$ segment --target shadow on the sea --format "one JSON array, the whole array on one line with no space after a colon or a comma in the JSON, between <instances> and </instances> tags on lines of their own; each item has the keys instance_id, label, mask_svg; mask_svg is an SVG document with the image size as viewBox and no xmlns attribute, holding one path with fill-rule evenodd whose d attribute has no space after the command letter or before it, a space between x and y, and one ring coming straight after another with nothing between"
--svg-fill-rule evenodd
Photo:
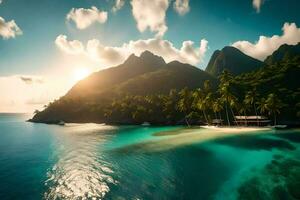
<instances>
[{"instance_id":1,"label":"shadow on the sea","mask_svg":"<svg viewBox=\"0 0 300 200\"><path fill-rule=\"evenodd\" d=\"M292 142L299 143L300 143L300 134L296 132L280 132L278 133L272 135L272 136L288 140Z\"/></svg>"},{"instance_id":2,"label":"shadow on the sea","mask_svg":"<svg viewBox=\"0 0 300 200\"><path fill-rule=\"evenodd\" d=\"M234 170L229 163L225 163L214 156L213 152L200 145L190 145L188 146L180 147L158 152L148 152L137 146L131 147L130 151L119 150L111 152L112 160L117 164L121 182L111 188L111 192L107 195L108 199L115 199L119 197L126 199L199 199L212 199L214 194L219 190L221 186L231 175ZM135 150L132 148L138 148Z\"/></svg>"},{"instance_id":3,"label":"shadow on the sea","mask_svg":"<svg viewBox=\"0 0 300 200\"><path fill-rule=\"evenodd\" d=\"M146 154L149 153L150 149L157 148L153 146L156 144L154 141L150 141L148 142L143 142L135 144L129 145L122 147L112 149L108 151L109 153L114 154L123 154L127 155L132 154L136 155L138 153ZM151 151L151 153L154 153L154 151ZM158 152L157 150L156 152Z\"/></svg>"},{"instance_id":4,"label":"shadow on the sea","mask_svg":"<svg viewBox=\"0 0 300 200\"><path fill-rule=\"evenodd\" d=\"M174 189L179 192L179 199L210 199L213 197L211 195L216 193L221 185L230 177L234 169L230 167L230 163L226 163L216 158L214 153L204 148L200 145L193 145L190 147L179 148L176 152L178 154L173 156L180 156L182 158L176 162L177 167L175 176L176 178L176 182L182 183L175 186L177 187Z\"/></svg>"},{"instance_id":5,"label":"shadow on the sea","mask_svg":"<svg viewBox=\"0 0 300 200\"><path fill-rule=\"evenodd\" d=\"M271 150L275 148L277 149L290 150L294 150L296 149L292 144L287 141L279 139L275 139L262 137L258 137L257 135L244 135L242 136L232 137L216 139L214 142L225 145L227 145L240 148L254 150Z\"/></svg>"},{"instance_id":6,"label":"shadow on the sea","mask_svg":"<svg viewBox=\"0 0 300 200\"><path fill-rule=\"evenodd\" d=\"M176 148L171 148L171 144L167 143L164 143L164 141L148 141L146 142L142 142L125 146L108 150L109 153L112 154L126 155L149 154L161 154L159 153L170 151L171 149L175 149ZM211 151L206 149L198 147L198 151L202 151L206 153ZM184 148L183 146L177 146L175 147L179 149ZM193 145L190 146L197 146L197 144Z\"/></svg>"}]
</instances>

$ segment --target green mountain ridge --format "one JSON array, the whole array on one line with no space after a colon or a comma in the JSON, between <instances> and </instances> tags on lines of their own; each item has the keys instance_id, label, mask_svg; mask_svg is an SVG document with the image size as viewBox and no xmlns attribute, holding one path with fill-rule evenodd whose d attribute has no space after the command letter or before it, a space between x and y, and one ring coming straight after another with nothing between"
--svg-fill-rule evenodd
<instances>
[{"instance_id":1,"label":"green mountain ridge","mask_svg":"<svg viewBox=\"0 0 300 200\"><path fill-rule=\"evenodd\" d=\"M277 50L272 53L272 55L268 56L265 60L264 62L269 65L274 64L283 60L286 60L291 59L296 56L300 54L300 43L299 43L295 45L291 45L285 44L281 45Z\"/></svg>"},{"instance_id":2,"label":"green mountain ridge","mask_svg":"<svg viewBox=\"0 0 300 200\"><path fill-rule=\"evenodd\" d=\"M264 63L260 61L245 54L236 48L234 47L227 46L220 50L216 50L213 54L207 66L205 71L216 77L218 77L225 69L227 70L234 75L237 75L255 70L264 65Z\"/></svg>"}]
</instances>

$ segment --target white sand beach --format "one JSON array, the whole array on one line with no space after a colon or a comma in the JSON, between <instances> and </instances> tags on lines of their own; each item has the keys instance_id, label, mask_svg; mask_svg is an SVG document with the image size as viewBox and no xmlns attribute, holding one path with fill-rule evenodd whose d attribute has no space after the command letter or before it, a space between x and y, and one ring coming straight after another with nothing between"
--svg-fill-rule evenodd
<instances>
[{"instance_id":1,"label":"white sand beach","mask_svg":"<svg viewBox=\"0 0 300 200\"><path fill-rule=\"evenodd\" d=\"M240 133L247 132L260 131L264 131L273 130L269 127L252 127L236 126L231 126L233 127L225 126L201 126L199 127L211 130L218 131L225 133Z\"/></svg>"},{"instance_id":2,"label":"white sand beach","mask_svg":"<svg viewBox=\"0 0 300 200\"><path fill-rule=\"evenodd\" d=\"M247 135L264 134L273 132L274 130L270 128L258 127L222 127L202 126L204 127L190 128L181 128L174 130L169 131L165 131L153 134L159 138L145 142L143 142L138 144L132 145L122 148L123 150L128 148L135 151L145 151L149 152L162 151L170 149L195 143L202 143L211 141L220 138L224 138L236 136L241 135Z\"/></svg>"}]
</instances>

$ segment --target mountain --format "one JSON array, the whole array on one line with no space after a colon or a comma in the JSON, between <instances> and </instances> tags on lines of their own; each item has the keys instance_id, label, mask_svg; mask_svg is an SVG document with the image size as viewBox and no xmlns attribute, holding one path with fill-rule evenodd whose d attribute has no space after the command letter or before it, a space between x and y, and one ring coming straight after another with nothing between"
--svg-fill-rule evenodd
<instances>
[{"instance_id":1,"label":"mountain","mask_svg":"<svg viewBox=\"0 0 300 200\"><path fill-rule=\"evenodd\" d=\"M99 71L94 73L88 77L80 81L72 87L72 89L67 93L66 97L73 98L79 97L98 96L103 92L110 89L115 86L129 79L137 76L143 74L158 70L166 64L163 58L155 55L148 51L145 51L138 57L133 54L129 56L127 60L122 64L118 66Z\"/></svg>"},{"instance_id":2,"label":"mountain","mask_svg":"<svg viewBox=\"0 0 300 200\"><path fill-rule=\"evenodd\" d=\"M281 45L277 50L272 53L272 55L268 56L265 60L264 62L270 65L285 60L292 59L292 58L300 55L300 43L299 43L295 45L291 45L285 44Z\"/></svg>"},{"instance_id":3,"label":"mountain","mask_svg":"<svg viewBox=\"0 0 300 200\"><path fill-rule=\"evenodd\" d=\"M205 80L210 80L214 87L216 84L216 79L212 76L206 72L200 69L188 64L184 64L177 61L174 61L167 64L159 69L155 71L143 74L144 75L137 76L124 82L113 88L115 92L122 93L126 93L136 95L166 94L169 93L170 89L175 89L180 90L186 87L193 89L197 88L202 87Z\"/></svg>"},{"instance_id":4,"label":"mountain","mask_svg":"<svg viewBox=\"0 0 300 200\"><path fill-rule=\"evenodd\" d=\"M263 66L264 63L245 54L236 48L234 47L227 46L220 50L216 50L213 54L207 66L205 71L216 77L218 77L225 69L227 70L234 75L237 75L255 70L262 66Z\"/></svg>"},{"instance_id":5,"label":"mountain","mask_svg":"<svg viewBox=\"0 0 300 200\"><path fill-rule=\"evenodd\" d=\"M123 64L97 72L82 80L75 84L67 94L58 100L50 104L42 111L36 114L31 121L35 122L52 123L56 123L61 120L68 122L94 122L103 123L107 122L105 116L108 109L114 101L129 96L140 96L145 97L149 95L167 95L173 89L180 90L186 87L190 89L202 87L205 80L209 80L215 88L218 80L206 72L188 64L184 64L177 61L166 63L163 58L153 54L149 51L145 51L139 56L131 55ZM132 121L125 120L128 124Z\"/></svg>"}]
</instances>

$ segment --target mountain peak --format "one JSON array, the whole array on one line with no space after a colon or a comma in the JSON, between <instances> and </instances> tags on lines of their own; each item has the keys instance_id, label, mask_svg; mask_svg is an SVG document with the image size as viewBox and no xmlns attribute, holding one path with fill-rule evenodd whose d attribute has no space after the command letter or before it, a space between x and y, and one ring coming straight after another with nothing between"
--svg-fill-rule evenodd
<instances>
[{"instance_id":1,"label":"mountain peak","mask_svg":"<svg viewBox=\"0 0 300 200\"><path fill-rule=\"evenodd\" d=\"M138 59L139 61L139 57L138 57L134 54L132 53L125 61L124 64L126 64L135 63Z\"/></svg>"},{"instance_id":2,"label":"mountain peak","mask_svg":"<svg viewBox=\"0 0 300 200\"><path fill-rule=\"evenodd\" d=\"M150 51L148 50L146 50L140 54L140 57L155 56L155 54L154 54Z\"/></svg>"},{"instance_id":3,"label":"mountain peak","mask_svg":"<svg viewBox=\"0 0 300 200\"><path fill-rule=\"evenodd\" d=\"M162 66L166 64L164 60L161 56L158 56L147 50L143 52L142 52L139 57L134 54L132 54L125 60L124 64L129 65L133 64L142 63L148 65Z\"/></svg>"},{"instance_id":4,"label":"mountain peak","mask_svg":"<svg viewBox=\"0 0 300 200\"><path fill-rule=\"evenodd\" d=\"M224 48L220 51L238 51L238 49L232 46L227 46L223 47Z\"/></svg>"},{"instance_id":5,"label":"mountain peak","mask_svg":"<svg viewBox=\"0 0 300 200\"><path fill-rule=\"evenodd\" d=\"M244 53L235 47L231 46L226 46L219 52L222 52L228 55L229 54L239 54L246 55Z\"/></svg>"},{"instance_id":6,"label":"mountain peak","mask_svg":"<svg viewBox=\"0 0 300 200\"><path fill-rule=\"evenodd\" d=\"M149 63L159 65L164 65L166 64L164 60L161 56L158 56L147 50L143 52L140 55L140 59L141 59L146 62Z\"/></svg>"},{"instance_id":7,"label":"mountain peak","mask_svg":"<svg viewBox=\"0 0 300 200\"><path fill-rule=\"evenodd\" d=\"M263 63L262 62L247 55L242 52L238 49L234 47L230 46L225 46L222 50L218 50L214 52L207 66L206 71L211 74L215 76L219 76L225 69L229 71L233 74L236 75L254 70L263 65Z\"/></svg>"}]
</instances>

